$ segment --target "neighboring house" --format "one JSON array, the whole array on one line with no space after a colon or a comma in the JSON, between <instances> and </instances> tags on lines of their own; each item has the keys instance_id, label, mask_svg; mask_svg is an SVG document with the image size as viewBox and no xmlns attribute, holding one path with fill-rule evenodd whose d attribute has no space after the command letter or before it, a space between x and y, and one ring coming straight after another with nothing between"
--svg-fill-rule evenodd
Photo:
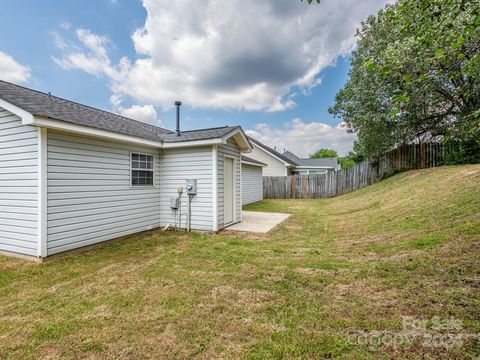
<instances>
[{"instance_id":1,"label":"neighboring house","mask_svg":"<svg viewBox=\"0 0 480 360\"><path fill-rule=\"evenodd\" d=\"M288 176L291 172L291 168L295 166L293 162L274 149L269 147L255 139L251 137L248 137L253 147L252 151L248 156L267 165L263 169L263 176Z\"/></svg>"},{"instance_id":2,"label":"neighboring house","mask_svg":"<svg viewBox=\"0 0 480 360\"><path fill-rule=\"evenodd\" d=\"M190 224L191 229L215 232L241 220L241 152L249 152L252 146L240 126L175 132L5 82L0 80L0 251L43 257L162 226ZM194 195L188 195L187 179L192 179ZM178 189L184 188L177 207Z\"/></svg>"},{"instance_id":3,"label":"neighboring house","mask_svg":"<svg viewBox=\"0 0 480 360\"><path fill-rule=\"evenodd\" d=\"M263 200L263 168L267 165L263 163L243 155L241 156L242 168L242 205L258 202Z\"/></svg>"},{"instance_id":4,"label":"neighboring house","mask_svg":"<svg viewBox=\"0 0 480 360\"><path fill-rule=\"evenodd\" d=\"M307 175L323 174L334 170L338 170L342 167L338 163L336 157L322 158L301 158L289 151L284 151L283 156L287 158L295 164L295 167L291 169L292 174Z\"/></svg>"},{"instance_id":5,"label":"neighboring house","mask_svg":"<svg viewBox=\"0 0 480 360\"><path fill-rule=\"evenodd\" d=\"M316 158L312 159L308 158L301 158L290 152L286 151L282 154L275 149L268 146L251 137L248 138L253 146L253 150L249 155L251 158L266 164L263 170L263 176L285 176L294 174L309 175L326 173L329 171L339 170L340 166L337 162L336 158Z\"/></svg>"}]
</instances>

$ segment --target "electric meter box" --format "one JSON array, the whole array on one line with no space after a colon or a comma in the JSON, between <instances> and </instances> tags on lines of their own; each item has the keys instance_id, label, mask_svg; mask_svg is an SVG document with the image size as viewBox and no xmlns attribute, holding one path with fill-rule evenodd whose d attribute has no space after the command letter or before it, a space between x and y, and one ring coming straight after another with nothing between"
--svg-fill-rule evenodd
<instances>
[{"instance_id":1,"label":"electric meter box","mask_svg":"<svg viewBox=\"0 0 480 360\"><path fill-rule=\"evenodd\" d=\"M197 193L197 179L187 179L186 182L186 190L188 195L196 195Z\"/></svg>"},{"instance_id":2,"label":"electric meter box","mask_svg":"<svg viewBox=\"0 0 480 360\"><path fill-rule=\"evenodd\" d=\"M178 209L179 207L179 197L170 197L170 208L173 209Z\"/></svg>"}]
</instances>

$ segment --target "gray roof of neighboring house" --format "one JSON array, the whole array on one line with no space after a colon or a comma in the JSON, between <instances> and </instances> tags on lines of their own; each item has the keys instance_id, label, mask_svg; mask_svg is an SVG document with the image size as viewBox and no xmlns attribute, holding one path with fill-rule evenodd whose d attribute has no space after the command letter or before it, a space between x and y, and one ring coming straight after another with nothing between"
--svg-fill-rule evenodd
<instances>
[{"instance_id":1,"label":"gray roof of neighboring house","mask_svg":"<svg viewBox=\"0 0 480 360\"><path fill-rule=\"evenodd\" d=\"M289 151L285 151L282 155L290 160L295 162L301 160L301 158L300 158L291 152Z\"/></svg>"},{"instance_id":2,"label":"gray roof of neighboring house","mask_svg":"<svg viewBox=\"0 0 480 360\"><path fill-rule=\"evenodd\" d=\"M142 138L148 140L170 142L180 142L209 139L221 137L236 129L241 128L238 126L228 126L208 129L204 129L185 131L181 131L181 136L177 136L175 132L156 126L122 116L106 111L94 108L34 90L0 80L0 98L34 115L42 116L77 124Z\"/></svg>"},{"instance_id":3,"label":"gray roof of neighboring house","mask_svg":"<svg viewBox=\"0 0 480 360\"><path fill-rule=\"evenodd\" d=\"M255 144L274 155L279 158L283 161L291 165L298 165L296 162L280 153L274 149L269 147L255 139L251 137L248 137L251 142Z\"/></svg>"},{"instance_id":4,"label":"gray roof of neighboring house","mask_svg":"<svg viewBox=\"0 0 480 360\"><path fill-rule=\"evenodd\" d=\"M323 158L300 158L291 152L290 151L286 151L282 154L286 157L297 163L297 166L304 166L327 167L338 168L338 165L337 160L335 157Z\"/></svg>"},{"instance_id":5,"label":"gray roof of neighboring house","mask_svg":"<svg viewBox=\"0 0 480 360\"><path fill-rule=\"evenodd\" d=\"M336 158L332 157L328 158L321 158L305 159L301 159L300 164L297 166L314 166L325 167L338 168L338 163Z\"/></svg>"},{"instance_id":6,"label":"gray roof of neighboring house","mask_svg":"<svg viewBox=\"0 0 480 360\"><path fill-rule=\"evenodd\" d=\"M242 155L241 156L241 161L249 162L252 163L264 166L266 166L268 165L264 163L249 157Z\"/></svg>"},{"instance_id":7,"label":"gray roof of neighboring house","mask_svg":"<svg viewBox=\"0 0 480 360\"><path fill-rule=\"evenodd\" d=\"M250 141L255 144L279 158L289 164L296 167L300 166L323 167L330 167L336 169L338 168L337 159L335 158L301 158L289 151L286 151L282 154L251 137L249 137Z\"/></svg>"}]
</instances>

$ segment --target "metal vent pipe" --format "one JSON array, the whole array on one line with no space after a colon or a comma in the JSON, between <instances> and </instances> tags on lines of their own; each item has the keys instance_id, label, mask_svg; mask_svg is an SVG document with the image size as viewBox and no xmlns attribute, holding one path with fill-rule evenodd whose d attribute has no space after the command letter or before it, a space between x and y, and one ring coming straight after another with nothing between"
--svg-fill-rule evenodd
<instances>
[{"instance_id":1,"label":"metal vent pipe","mask_svg":"<svg viewBox=\"0 0 480 360\"><path fill-rule=\"evenodd\" d=\"M182 102L180 101L175 101L176 111L176 132L177 136L179 136L181 135L180 128L180 107L182 104Z\"/></svg>"}]
</instances>

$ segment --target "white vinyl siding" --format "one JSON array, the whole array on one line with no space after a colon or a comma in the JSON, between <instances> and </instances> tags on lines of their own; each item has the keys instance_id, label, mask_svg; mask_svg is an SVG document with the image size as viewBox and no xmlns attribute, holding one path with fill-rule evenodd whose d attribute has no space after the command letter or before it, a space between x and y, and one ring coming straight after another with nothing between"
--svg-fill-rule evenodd
<instances>
[{"instance_id":1,"label":"white vinyl siding","mask_svg":"<svg viewBox=\"0 0 480 360\"><path fill-rule=\"evenodd\" d=\"M47 250L48 255L97 243L161 226L160 193L159 150L59 132L49 131L47 143ZM132 187L130 183L130 152L154 155L155 186Z\"/></svg>"},{"instance_id":2,"label":"white vinyl siding","mask_svg":"<svg viewBox=\"0 0 480 360\"><path fill-rule=\"evenodd\" d=\"M163 225L169 224L173 226L176 222L175 215L179 216L178 212L170 208L170 197L178 197L177 188L182 187L184 191L182 197L181 212L185 214L181 218L182 224L182 228L185 228L187 217L187 206L188 196L186 193L186 179L197 179L197 195L193 197L191 204L191 230L213 231L212 181L212 146L202 146L200 147L194 147L162 150L161 157L161 191L162 221Z\"/></svg>"},{"instance_id":3,"label":"white vinyl siding","mask_svg":"<svg viewBox=\"0 0 480 360\"><path fill-rule=\"evenodd\" d=\"M37 189L38 183L37 169L38 159L38 128L26 125L22 126L20 117L0 108L0 250L34 256L38 255L38 211L37 207L38 195Z\"/></svg>"},{"instance_id":4,"label":"white vinyl siding","mask_svg":"<svg viewBox=\"0 0 480 360\"><path fill-rule=\"evenodd\" d=\"M263 168L263 176L287 176L288 174L287 165L283 162L274 157L258 146L252 142L253 148L252 152L247 155L251 158L268 165Z\"/></svg>"},{"instance_id":5,"label":"white vinyl siding","mask_svg":"<svg viewBox=\"0 0 480 360\"><path fill-rule=\"evenodd\" d=\"M234 219L234 223L241 221L241 166L239 146L230 138L227 143L218 147L217 162L218 166L217 173L218 199L217 197L218 217L218 230L224 229L224 163L225 155L235 158L235 176L236 180L235 193L236 209Z\"/></svg>"},{"instance_id":6,"label":"white vinyl siding","mask_svg":"<svg viewBox=\"0 0 480 360\"><path fill-rule=\"evenodd\" d=\"M244 205L256 202L263 200L263 186L262 167L242 164L242 205Z\"/></svg>"}]
</instances>

